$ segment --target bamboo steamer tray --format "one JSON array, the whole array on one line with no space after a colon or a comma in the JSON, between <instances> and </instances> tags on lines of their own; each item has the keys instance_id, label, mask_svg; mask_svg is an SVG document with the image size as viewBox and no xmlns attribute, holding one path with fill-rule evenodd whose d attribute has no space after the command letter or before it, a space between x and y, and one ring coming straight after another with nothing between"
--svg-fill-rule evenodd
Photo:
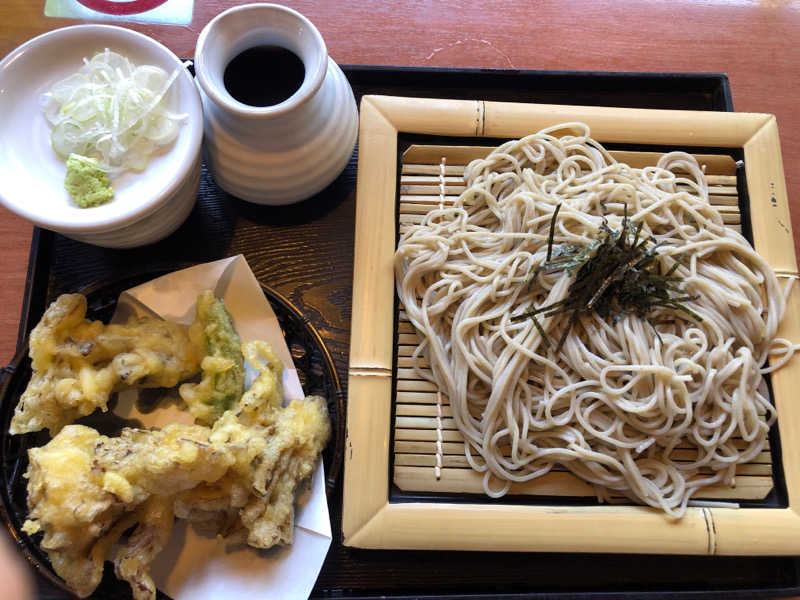
<instances>
[{"instance_id":1,"label":"bamboo steamer tray","mask_svg":"<svg viewBox=\"0 0 800 600\"><path fill-rule=\"evenodd\" d=\"M550 125L568 121L586 121L597 140L615 149L617 159L639 167L654 164L661 153L646 148L682 148L695 154L709 176L710 198L728 225L751 235L756 249L782 277L796 277L796 264L775 118L770 115L582 107L366 96L362 101L356 224L356 237L343 516L344 545L379 548L706 554L796 554L800 552L800 464L792 458L800 455L799 408L793 407L791 387L800 375L800 362L796 359L771 376L772 390L779 417L768 447L752 462L738 468L734 487L708 488L699 498L741 502L742 508L692 507L680 521L671 521L658 511L638 505L598 505L591 488L563 469L536 480L512 486L508 496L496 502L482 495L481 476L469 469L463 454L463 440L453 424L446 399L416 372L411 357L418 340L394 294L393 255L398 234L440 202L451 203L463 189L463 168L471 159L486 155L499 141L520 137ZM794 288L778 336L800 340L800 293ZM747 177L739 178L733 155L741 155ZM759 502L776 494L776 487L786 492L776 504ZM401 153L399 139L421 139Z\"/></svg>"},{"instance_id":2,"label":"bamboo steamer tray","mask_svg":"<svg viewBox=\"0 0 800 600\"><path fill-rule=\"evenodd\" d=\"M420 342L400 303L394 357L395 397L393 428L393 482L401 491L416 492L483 494L482 475L470 468L465 457L463 438L455 427L447 398L437 393L437 387L420 376L420 372L431 372L424 361L418 362L411 356ZM401 236L410 225L420 223L424 215L441 204L452 205L464 188L463 175L465 164L476 158L485 157L495 147L471 146L413 145L403 153L400 179L398 226ZM742 232L735 162L729 155L699 154L695 158L705 169L709 186L709 201L720 212L726 225ZM694 498L734 501L761 500L773 489L772 457L768 447L756 459L737 468L735 486L716 486L702 489ZM562 467L555 467L551 473L523 484L513 484L508 493L514 495L538 496L595 497L594 489ZM655 165L662 153L647 152L611 151L615 159L638 168ZM675 456L688 462L692 457L687 447L679 449Z\"/></svg>"}]
</instances>

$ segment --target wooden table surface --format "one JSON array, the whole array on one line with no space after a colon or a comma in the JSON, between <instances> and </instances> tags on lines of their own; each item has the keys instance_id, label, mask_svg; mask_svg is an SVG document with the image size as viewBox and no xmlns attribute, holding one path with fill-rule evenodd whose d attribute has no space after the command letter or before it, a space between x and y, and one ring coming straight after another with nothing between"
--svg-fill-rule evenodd
<instances>
[{"instance_id":1,"label":"wooden table surface","mask_svg":"<svg viewBox=\"0 0 800 600\"><path fill-rule=\"evenodd\" d=\"M340 63L423 66L468 66L506 68L625 71L723 72L729 74L735 110L776 114L780 126L784 164L795 232L800 232L800 112L797 108L796 86L800 78L800 63L797 43L800 38L800 1L792 0L578 0L547 0L510 3L502 0L464 1L408 0L288 0L284 3L307 15L321 31L333 59ZM32 226L0 208L0 365L7 363L14 353ZM0 57L36 34L77 22L44 17L44 0L3 0L0 4ZM195 0L193 20L189 26L129 25L159 40L180 56L192 56L198 33L216 13L238 3L231 0Z\"/></svg>"},{"instance_id":2,"label":"wooden table surface","mask_svg":"<svg viewBox=\"0 0 800 600\"><path fill-rule=\"evenodd\" d=\"M800 79L800 63L795 45L800 36L800 1L766 0L760 2L745 0L584 0L505 3L501 0L486 0L482 3L426 0L344 0L290 1L284 2L309 17L321 31L333 59L341 63L358 64L612 71L721 72L729 74L735 110L774 113L780 125L784 165L795 231L800 233L800 118L794 89ZM14 353L31 236L31 225L0 208L0 366L8 362ZM44 17L44 0L1 0L0 5L0 58L33 36L77 21ZM198 33L216 13L239 2L228 0L195 0L194 17L190 26L128 25L161 41L180 56L191 58Z\"/></svg>"}]
</instances>

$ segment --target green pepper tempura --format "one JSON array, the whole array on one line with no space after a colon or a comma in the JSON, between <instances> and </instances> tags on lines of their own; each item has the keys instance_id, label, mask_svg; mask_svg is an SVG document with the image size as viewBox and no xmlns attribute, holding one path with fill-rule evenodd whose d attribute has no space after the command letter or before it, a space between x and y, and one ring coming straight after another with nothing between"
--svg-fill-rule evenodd
<instances>
[{"instance_id":1,"label":"green pepper tempura","mask_svg":"<svg viewBox=\"0 0 800 600\"><path fill-rule=\"evenodd\" d=\"M195 344L204 346L206 355L201 364L202 380L197 384L188 383L180 386L179 391L180 395L199 424L211 425L227 410L233 406L243 394L245 377L244 358L241 349L241 342L223 302L215 297L211 291L204 291L197 298L197 317L190 329L190 336Z\"/></svg>"}]
</instances>

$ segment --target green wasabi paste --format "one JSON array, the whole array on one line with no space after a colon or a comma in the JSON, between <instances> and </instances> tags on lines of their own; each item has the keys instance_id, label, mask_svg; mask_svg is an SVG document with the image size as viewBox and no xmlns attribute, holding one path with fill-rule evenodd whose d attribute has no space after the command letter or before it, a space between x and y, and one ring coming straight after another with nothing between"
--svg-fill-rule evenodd
<instances>
[{"instance_id":1,"label":"green wasabi paste","mask_svg":"<svg viewBox=\"0 0 800 600\"><path fill-rule=\"evenodd\" d=\"M101 205L113 199L114 193L110 180L106 172L98 167L89 159L70 154L66 162L67 167L65 181L65 187L74 203L81 208L87 208Z\"/></svg>"}]
</instances>

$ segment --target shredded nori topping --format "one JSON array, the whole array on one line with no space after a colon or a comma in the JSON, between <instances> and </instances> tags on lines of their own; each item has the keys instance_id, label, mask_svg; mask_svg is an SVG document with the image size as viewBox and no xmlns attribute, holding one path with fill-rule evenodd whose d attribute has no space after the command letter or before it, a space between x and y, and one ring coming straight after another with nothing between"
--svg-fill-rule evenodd
<instances>
[{"instance_id":1,"label":"shredded nori topping","mask_svg":"<svg viewBox=\"0 0 800 600\"><path fill-rule=\"evenodd\" d=\"M548 238L547 258L541 265L532 271L527 281L528 286L534 284L541 272L550 273L566 270L574 272L575 276L564 299L512 317L512 322L532 317L546 347L551 344L537 316L550 317L564 313L571 315L555 349L558 354L579 315L593 310L605 319L625 314L634 314L651 324L660 340L658 332L649 320L647 315L657 308L667 308L680 311L700 322L702 318L682 303L697 297L680 293L681 279L675 275L677 268L682 264L678 258L667 271L662 272L663 258L658 251L661 244L652 237L641 238L641 225L634 226L628 218L626 204L621 229L613 231L604 217L598 239L586 246L568 245L552 246L560 203L553 212Z\"/></svg>"}]
</instances>

